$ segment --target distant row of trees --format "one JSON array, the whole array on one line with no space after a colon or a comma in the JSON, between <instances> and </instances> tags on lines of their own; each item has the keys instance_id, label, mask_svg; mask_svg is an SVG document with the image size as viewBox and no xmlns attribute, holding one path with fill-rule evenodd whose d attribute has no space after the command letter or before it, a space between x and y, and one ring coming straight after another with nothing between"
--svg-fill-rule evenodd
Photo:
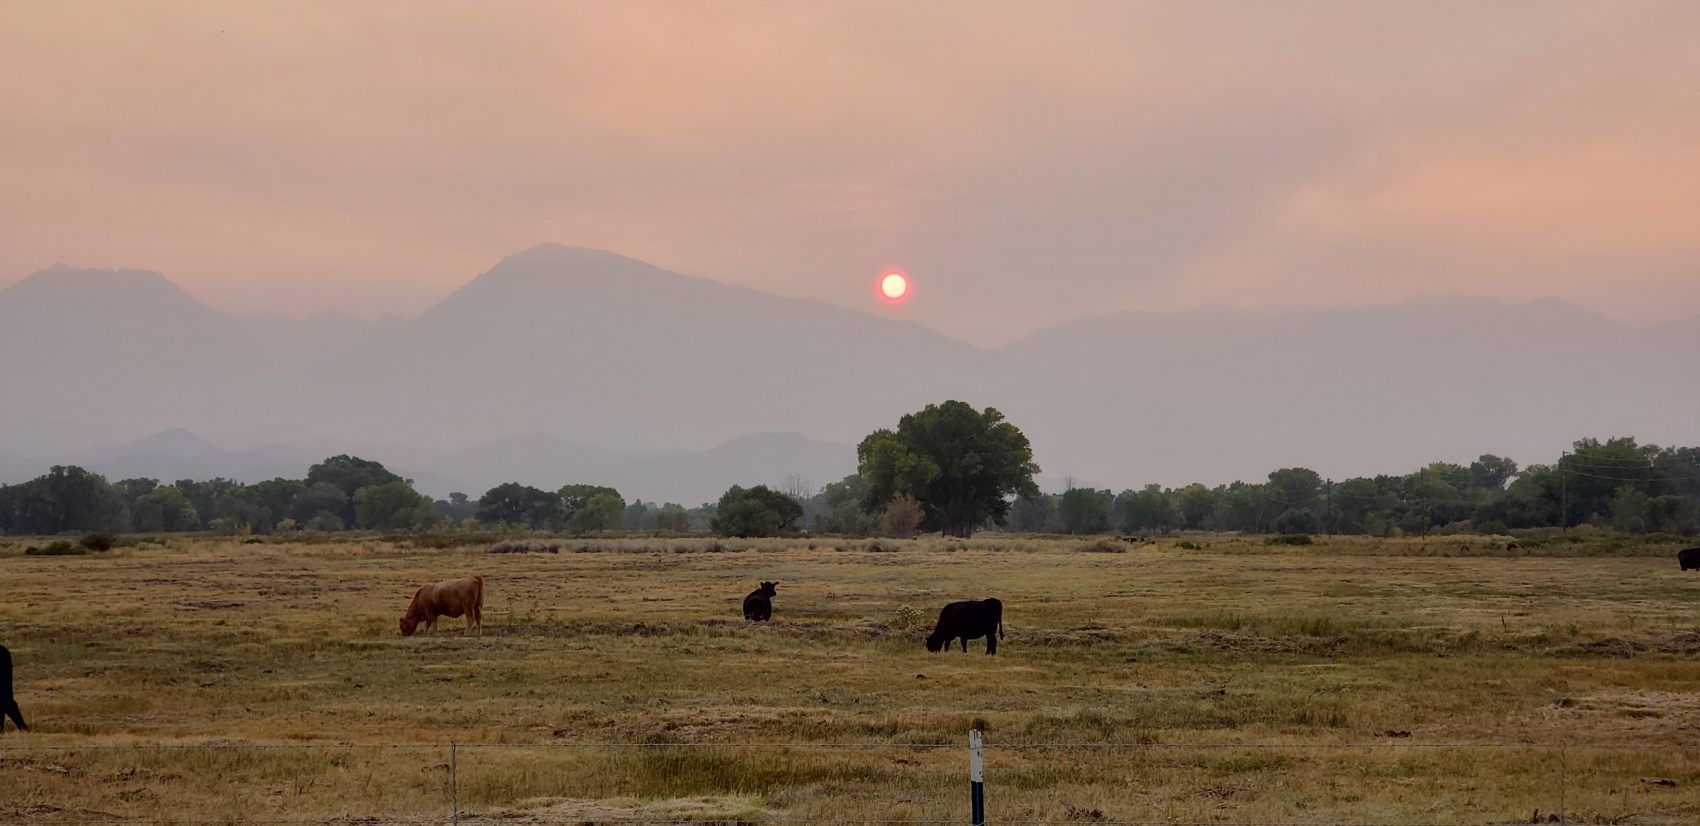
<instances>
[{"instance_id":1,"label":"distant row of trees","mask_svg":"<svg viewBox=\"0 0 1700 826\"><path fill-rule=\"evenodd\" d=\"M267 533L294 530L335 531L354 526L387 531L414 529L437 521L435 503L412 488L411 483L384 468L380 463L342 454L312 466L305 480L275 479L250 485L219 477L208 481L180 480L165 486L155 479L133 478L109 484L103 477L74 466L57 466L44 476L16 485L0 486L0 532L15 534L55 534L70 531L123 532L215 531L229 533Z\"/></svg>"},{"instance_id":2,"label":"distant row of trees","mask_svg":"<svg viewBox=\"0 0 1700 826\"><path fill-rule=\"evenodd\" d=\"M1693 533L1700 525L1700 449L1640 445L1633 437L1607 440L1584 439L1554 462L1521 468L1511 459L1486 454L1468 466L1438 462L1408 474L1353 478L1335 483L1306 468L1285 468L1270 473L1265 482L1171 488L1154 485L1119 493L1078 487L1058 495L1022 496L1013 503L1011 525L1022 531L1087 534L1113 532L1139 533L1183 530L1358 534L1384 536L1466 532L1503 533L1511 529L1573 527L1588 524L1630 532Z\"/></svg>"},{"instance_id":3,"label":"distant row of trees","mask_svg":"<svg viewBox=\"0 0 1700 826\"><path fill-rule=\"evenodd\" d=\"M49 474L18 485L0 486L0 533L37 535L70 532L212 532L224 534L259 534L357 529L391 532L510 526L579 534L612 530L709 531L728 536L772 536L796 531L811 523L815 531L906 536L925 529L963 537L985 524L1005 524L1013 494L1038 495L1031 476L1037 471L1027 439L995 409L979 410L952 400L903 417L896 428L876 431L859 445L860 472L817 493L798 478L779 488L731 486L717 502L688 510L679 504L630 503L611 487L573 483L553 492L513 482L496 486L475 501L462 492L434 502L378 462L341 454L312 466L304 480L276 479L249 485L226 479L180 480L166 486L154 479L127 479L114 483L78 467L54 467Z\"/></svg>"},{"instance_id":4,"label":"distant row of trees","mask_svg":"<svg viewBox=\"0 0 1700 826\"><path fill-rule=\"evenodd\" d=\"M341 454L312 466L304 479L259 482L127 479L114 483L78 467L59 467L29 482L0 487L0 533L41 535L69 532L209 532L235 534L362 529L388 532L512 527L579 534L618 530L701 531L740 537L781 535L803 529L832 534L907 536L926 530L959 537L992 525L1030 532L1083 534L1212 531L1410 535L1598 525L1628 532L1692 533L1700 528L1700 448L1665 448L1626 438L1579 441L1553 464L1522 467L1505 458L1485 454L1468 466L1437 462L1409 474L1329 480L1306 468L1276 469L1264 482L1170 488L1154 485L1118 493L1081 487L1054 495L1041 494L1032 480L1037 470L1026 437L997 411L951 401L902 417L897 428L877 430L858 445L859 472L817 490L796 476L776 488L732 486L717 502L690 509L674 503L627 502L615 488L577 483L551 491L514 483L497 485L475 501L462 492L434 502L378 462Z\"/></svg>"},{"instance_id":5,"label":"distant row of trees","mask_svg":"<svg viewBox=\"0 0 1700 826\"><path fill-rule=\"evenodd\" d=\"M220 477L205 482L186 479L163 485L157 479L137 478L108 483L104 477L73 466L54 467L48 474L18 485L0 486L0 533L46 535L70 532L211 532L223 534L266 534L302 531L326 532L358 529L391 532L503 526L579 533L628 529L684 531L708 528L713 507L688 511L678 504L657 505L639 500L628 505L618 491L609 487L574 484L552 492L513 483L496 486L475 501L462 492L436 502L415 490L411 483L376 462L342 454L313 465L304 479L275 479L248 485Z\"/></svg>"}]
</instances>

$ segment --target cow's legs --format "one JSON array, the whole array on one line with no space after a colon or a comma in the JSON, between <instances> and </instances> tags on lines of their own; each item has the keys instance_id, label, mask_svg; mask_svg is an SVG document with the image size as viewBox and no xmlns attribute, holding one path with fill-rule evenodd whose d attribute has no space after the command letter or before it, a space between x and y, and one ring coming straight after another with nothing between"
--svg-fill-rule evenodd
<instances>
[{"instance_id":1,"label":"cow's legs","mask_svg":"<svg viewBox=\"0 0 1700 826\"><path fill-rule=\"evenodd\" d=\"M995 654L997 649L997 640L996 636L992 634L987 634L987 647L986 652L989 656Z\"/></svg>"},{"instance_id":2,"label":"cow's legs","mask_svg":"<svg viewBox=\"0 0 1700 826\"><path fill-rule=\"evenodd\" d=\"M0 707L0 729L4 729L4 719L9 716L14 722L20 731L27 731L28 728L21 715L21 711L15 700L8 700L4 707Z\"/></svg>"},{"instance_id":3,"label":"cow's legs","mask_svg":"<svg viewBox=\"0 0 1700 826\"><path fill-rule=\"evenodd\" d=\"M963 653L966 653L968 649L967 648L968 637L964 636L960 638Z\"/></svg>"}]
</instances>

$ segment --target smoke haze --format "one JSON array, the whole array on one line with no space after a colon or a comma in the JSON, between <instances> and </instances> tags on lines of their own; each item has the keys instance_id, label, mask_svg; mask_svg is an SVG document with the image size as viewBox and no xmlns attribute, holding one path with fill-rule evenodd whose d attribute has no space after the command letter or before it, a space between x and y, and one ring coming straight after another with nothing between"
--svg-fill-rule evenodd
<instances>
[{"instance_id":1,"label":"smoke haze","mask_svg":"<svg viewBox=\"0 0 1700 826\"><path fill-rule=\"evenodd\" d=\"M220 312L307 317L331 307L365 319L425 312L502 256L546 240L617 251L676 271L843 307L891 313L984 348L1001 346L1048 325L1107 311L1178 311L1214 303L1256 309L1370 306L1441 293L1523 302L1554 296L1639 326L1700 315L1700 129L1700 8L1688 3L975 3L457 4L385 3L114 4L63 2L0 7L0 274L6 285L50 264L154 269ZM876 307L871 280L887 266L911 273L916 293L900 311Z\"/></svg>"}]
</instances>

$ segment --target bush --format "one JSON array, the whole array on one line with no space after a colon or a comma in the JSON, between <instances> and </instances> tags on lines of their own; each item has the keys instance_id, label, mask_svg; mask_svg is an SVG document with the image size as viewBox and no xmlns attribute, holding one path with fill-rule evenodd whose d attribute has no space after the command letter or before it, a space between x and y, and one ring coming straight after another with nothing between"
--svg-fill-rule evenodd
<instances>
[{"instance_id":1,"label":"bush","mask_svg":"<svg viewBox=\"0 0 1700 826\"><path fill-rule=\"evenodd\" d=\"M320 511L305 524L306 530L314 532L335 532L344 530L345 526L343 519L336 514L326 511Z\"/></svg>"},{"instance_id":2,"label":"bush","mask_svg":"<svg viewBox=\"0 0 1700 826\"><path fill-rule=\"evenodd\" d=\"M889 536L903 538L912 537L924 519L924 512L919 502L907 494L898 494L887 505L881 517L881 530Z\"/></svg>"},{"instance_id":3,"label":"bush","mask_svg":"<svg viewBox=\"0 0 1700 826\"><path fill-rule=\"evenodd\" d=\"M906 629L924 626L928 618L920 611L906 604L898 607L894 613L890 625L895 628Z\"/></svg>"},{"instance_id":4,"label":"bush","mask_svg":"<svg viewBox=\"0 0 1700 826\"><path fill-rule=\"evenodd\" d=\"M93 533L83 537L80 542L81 546L87 550L101 552L109 551L116 546L117 540L113 535L104 533Z\"/></svg>"},{"instance_id":5,"label":"bush","mask_svg":"<svg viewBox=\"0 0 1700 826\"><path fill-rule=\"evenodd\" d=\"M1120 542L1105 537L1094 541L1082 543L1076 547L1076 551L1091 553L1126 553L1126 546Z\"/></svg>"},{"instance_id":6,"label":"bush","mask_svg":"<svg viewBox=\"0 0 1700 826\"><path fill-rule=\"evenodd\" d=\"M711 523L711 529L718 535L744 538L774 536L791 530L793 523L803 515L803 507L790 497L761 485L747 489L734 485L724 494L717 505L716 514Z\"/></svg>"},{"instance_id":7,"label":"bush","mask_svg":"<svg viewBox=\"0 0 1700 826\"><path fill-rule=\"evenodd\" d=\"M1176 543L1177 548L1196 551L1203 550L1203 546L1197 543L1187 540L1183 540Z\"/></svg>"},{"instance_id":8,"label":"bush","mask_svg":"<svg viewBox=\"0 0 1700 826\"><path fill-rule=\"evenodd\" d=\"M1289 545L1298 546L1314 544L1312 536L1303 533L1275 535L1264 539L1264 545Z\"/></svg>"},{"instance_id":9,"label":"bush","mask_svg":"<svg viewBox=\"0 0 1700 826\"><path fill-rule=\"evenodd\" d=\"M1318 521L1314 513L1308 509L1289 509L1278 516L1274 521L1273 526L1276 531L1283 535L1310 534L1317 530Z\"/></svg>"},{"instance_id":10,"label":"bush","mask_svg":"<svg viewBox=\"0 0 1700 826\"><path fill-rule=\"evenodd\" d=\"M44 547L37 547L33 546L26 548L25 554L33 556L84 555L88 552L88 549L80 545L75 545L68 541L60 540L51 543Z\"/></svg>"}]
</instances>

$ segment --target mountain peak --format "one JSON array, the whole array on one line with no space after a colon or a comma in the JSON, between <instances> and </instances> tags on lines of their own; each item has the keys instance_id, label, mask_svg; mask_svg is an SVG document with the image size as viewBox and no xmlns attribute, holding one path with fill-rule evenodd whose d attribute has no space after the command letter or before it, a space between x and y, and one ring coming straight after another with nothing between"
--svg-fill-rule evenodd
<instances>
[{"instance_id":1,"label":"mountain peak","mask_svg":"<svg viewBox=\"0 0 1700 826\"><path fill-rule=\"evenodd\" d=\"M502 306L535 310L550 306L612 300L641 301L665 300L692 286L707 286L715 282L678 274L613 252L549 242L506 257L428 311L421 318L440 317L479 308Z\"/></svg>"},{"instance_id":2,"label":"mountain peak","mask_svg":"<svg viewBox=\"0 0 1700 826\"><path fill-rule=\"evenodd\" d=\"M523 251L506 256L487 272L475 279L473 283L489 280L505 281L543 276L553 279L581 277L648 275L663 275L681 279L690 277L671 272L643 261L602 249L572 246L554 242L545 242Z\"/></svg>"},{"instance_id":3,"label":"mountain peak","mask_svg":"<svg viewBox=\"0 0 1700 826\"><path fill-rule=\"evenodd\" d=\"M187 430L180 428L173 428L136 440L124 446L125 451L131 453L171 455L186 458L201 458L222 455L225 451L201 437Z\"/></svg>"},{"instance_id":4,"label":"mountain peak","mask_svg":"<svg viewBox=\"0 0 1700 826\"><path fill-rule=\"evenodd\" d=\"M26 308L29 313L56 312L64 313L113 312L138 315L185 314L223 318L215 311L200 302L158 272L138 269L76 268L57 263L0 291L0 311L13 307Z\"/></svg>"}]
</instances>

